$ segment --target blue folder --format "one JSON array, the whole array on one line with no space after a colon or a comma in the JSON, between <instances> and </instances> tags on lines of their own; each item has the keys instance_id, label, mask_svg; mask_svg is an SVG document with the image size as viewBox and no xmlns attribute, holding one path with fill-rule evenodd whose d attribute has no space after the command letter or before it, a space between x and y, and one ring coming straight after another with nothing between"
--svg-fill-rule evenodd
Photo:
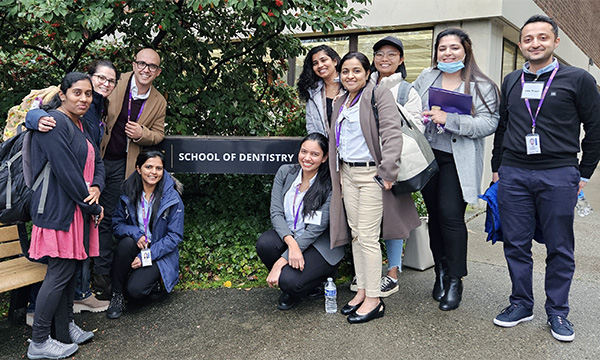
<instances>
[{"instance_id":1,"label":"blue folder","mask_svg":"<svg viewBox=\"0 0 600 360\"><path fill-rule=\"evenodd\" d=\"M434 87L429 87L429 107L436 106L440 106L442 110L448 113L456 113L464 115L471 115L472 100L472 96L470 95L457 92Z\"/></svg>"}]
</instances>

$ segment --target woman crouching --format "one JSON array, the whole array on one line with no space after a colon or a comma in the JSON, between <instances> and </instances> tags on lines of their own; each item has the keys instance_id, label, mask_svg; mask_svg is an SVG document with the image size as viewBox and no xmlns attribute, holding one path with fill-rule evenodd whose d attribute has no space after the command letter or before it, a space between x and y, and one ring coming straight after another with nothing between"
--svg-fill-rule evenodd
<instances>
[{"instance_id":1,"label":"woman crouching","mask_svg":"<svg viewBox=\"0 0 600 360\"><path fill-rule=\"evenodd\" d=\"M106 314L109 319L118 319L125 308L123 295L125 288L132 298L141 298L149 294L162 278L166 291L170 293L178 281L179 261L178 245L183 238L184 224L184 205L180 196L182 186L163 169L163 154L156 150L144 150L138 156L136 162L136 170L123 184L122 193L113 216L113 232L118 241L111 272L112 288L113 295Z\"/></svg>"},{"instance_id":2,"label":"woman crouching","mask_svg":"<svg viewBox=\"0 0 600 360\"><path fill-rule=\"evenodd\" d=\"M328 142L324 134L312 133L303 139L298 156L298 164L290 164L282 165L276 174L272 190L270 215L274 230L269 230L260 236L256 245L258 255L270 271L267 280L269 286L280 286L282 293L278 300L277 309L287 310L295 306L306 295L317 297L323 294L322 282L336 273L337 267L344 255L344 246L331 248L329 233L329 206L331 195L331 182L328 167Z\"/></svg>"}]
</instances>

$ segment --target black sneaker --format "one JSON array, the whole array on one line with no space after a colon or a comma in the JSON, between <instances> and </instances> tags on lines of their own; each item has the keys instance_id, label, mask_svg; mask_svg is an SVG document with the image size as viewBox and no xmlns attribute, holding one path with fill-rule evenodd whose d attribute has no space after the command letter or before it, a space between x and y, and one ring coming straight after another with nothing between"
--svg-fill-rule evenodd
<instances>
[{"instance_id":1,"label":"black sneaker","mask_svg":"<svg viewBox=\"0 0 600 360\"><path fill-rule=\"evenodd\" d=\"M518 304L512 304L502 310L502 312L493 320L494 324L503 327L513 327L524 321L531 321L534 317L532 309L527 309L524 305Z\"/></svg>"},{"instance_id":2,"label":"black sneaker","mask_svg":"<svg viewBox=\"0 0 600 360\"><path fill-rule=\"evenodd\" d=\"M110 304L106 312L107 319L116 319L120 318L122 314L125 309L124 298L123 294L117 293L113 293L112 297L110 301Z\"/></svg>"},{"instance_id":3,"label":"black sneaker","mask_svg":"<svg viewBox=\"0 0 600 360\"><path fill-rule=\"evenodd\" d=\"M548 317L548 323L551 328L551 333L554 338L560 341L568 342L573 341L575 336L572 323L564 317L557 315L553 315Z\"/></svg>"},{"instance_id":4,"label":"black sneaker","mask_svg":"<svg viewBox=\"0 0 600 360\"><path fill-rule=\"evenodd\" d=\"M380 289L380 296L385 297L386 297L398 291L399 290L398 281L398 280L394 281L392 277L385 275L387 276L385 276L381 278Z\"/></svg>"}]
</instances>

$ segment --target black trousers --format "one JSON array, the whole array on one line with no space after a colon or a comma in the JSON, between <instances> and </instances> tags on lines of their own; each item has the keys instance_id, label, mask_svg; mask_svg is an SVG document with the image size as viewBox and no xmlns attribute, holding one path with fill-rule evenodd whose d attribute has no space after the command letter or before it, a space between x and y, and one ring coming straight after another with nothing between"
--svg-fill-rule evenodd
<instances>
[{"instance_id":1,"label":"black trousers","mask_svg":"<svg viewBox=\"0 0 600 360\"><path fill-rule=\"evenodd\" d=\"M105 187L101 194L99 201L100 205L104 207L104 217L99 226L99 256L94 259L94 265L93 270L95 274L104 275L110 274L113 257L113 252L114 244L112 226L112 216L116 208L121 191L121 186L125 178L126 166L126 159L120 160L104 160L105 172Z\"/></svg>"},{"instance_id":2,"label":"black trousers","mask_svg":"<svg viewBox=\"0 0 600 360\"><path fill-rule=\"evenodd\" d=\"M155 284L159 281L161 277L157 262L153 260L151 266L132 269L131 264L136 256L141 252L137 245L137 241L128 236L120 240L115 251L113 264L111 274L112 292L122 294L125 289L132 298L138 299L148 295L152 290Z\"/></svg>"},{"instance_id":3,"label":"black trousers","mask_svg":"<svg viewBox=\"0 0 600 360\"><path fill-rule=\"evenodd\" d=\"M73 259L49 258L47 270L44 280L37 296L32 335L32 340L37 343L43 342L47 339L51 332L52 321L59 306L67 306L68 322L73 321L73 303L76 281L75 272L80 261Z\"/></svg>"},{"instance_id":4,"label":"black trousers","mask_svg":"<svg viewBox=\"0 0 600 360\"><path fill-rule=\"evenodd\" d=\"M300 298L305 296L313 289L325 281L329 277L333 277L337 270L339 264L333 265L329 264L317 250L311 244L303 253L305 263L303 272L286 265L282 270L279 280L279 286L282 291L294 298ZM257 241L256 248L258 255L270 271L275 263L287 249L287 246L274 230L269 230L261 235Z\"/></svg>"},{"instance_id":5,"label":"black trousers","mask_svg":"<svg viewBox=\"0 0 600 360\"><path fill-rule=\"evenodd\" d=\"M429 229L430 245L436 265L440 264L448 269L447 274L452 277L462 277L467 275L467 230L464 218L466 208L453 156L451 153L434 150L435 157L440 170L423 189L422 193L427 209L429 217Z\"/></svg>"}]
</instances>

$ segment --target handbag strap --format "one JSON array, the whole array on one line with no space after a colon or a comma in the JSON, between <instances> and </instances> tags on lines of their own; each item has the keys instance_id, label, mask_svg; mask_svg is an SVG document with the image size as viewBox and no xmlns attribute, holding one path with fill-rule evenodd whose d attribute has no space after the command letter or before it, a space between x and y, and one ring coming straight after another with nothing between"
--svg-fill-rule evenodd
<instances>
[{"instance_id":1,"label":"handbag strap","mask_svg":"<svg viewBox=\"0 0 600 360\"><path fill-rule=\"evenodd\" d=\"M378 110L377 103L375 99L375 90L377 86L373 88L372 93L371 103L374 116L378 133L380 128L379 123L379 115ZM401 119L401 126L402 126L406 123L410 124L403 113L398 109Z\"/></svg>"}]
</instances>

